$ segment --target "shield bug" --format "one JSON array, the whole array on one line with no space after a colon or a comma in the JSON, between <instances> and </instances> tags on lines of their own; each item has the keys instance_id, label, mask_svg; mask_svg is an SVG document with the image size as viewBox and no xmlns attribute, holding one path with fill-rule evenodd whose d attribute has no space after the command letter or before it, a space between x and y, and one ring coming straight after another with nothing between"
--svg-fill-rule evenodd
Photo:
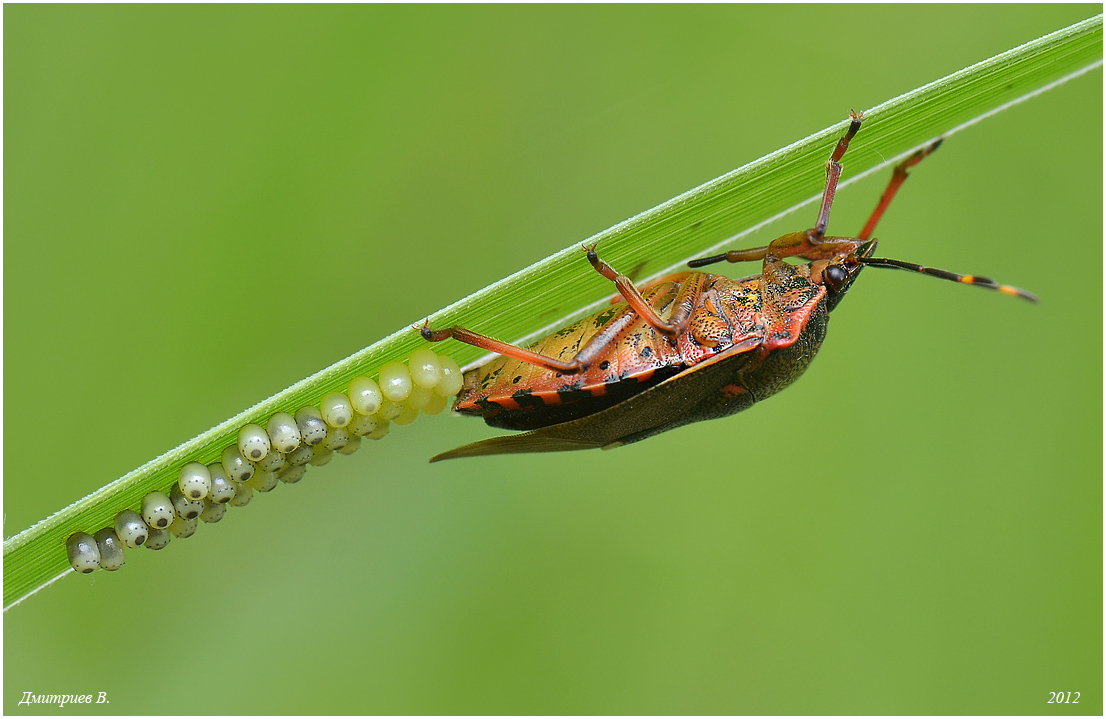
<instances>
[{"instance_id":1,"label":"shield bug","mask_svg":"<svg viewBox=\"0 0 1106 719\"><path fill-rule=\"evenodd\" d=\"M725 416L745 409L787 387L805 371L824 339L829 317L865 266L901 269L990 289L1036 302L1032 293L983 277L959 274L892 259L875 257L874 229L912 168L939 147L940 139L898 164L880 200L857 238L826 236L829 216L847 147L862 125L862 116L852 113L849 128L833 149L815 227L779 237L766 246L733 251L689 262L692 271L666 276L640 288L599 259L595 247L585 248L592 267L615 284L623 301L556 332L524 349L456 326L435 331L425 324L420 329L425 340L436 342L451 338L503 355L487 365L468 372L454 408L460 413L481 415L490 426L529 432L476 442L436 456L431 461L489 454L558 451L621 446L691 422ZM719 261L761 261L762 272L738 280L693 270ZM790 264L785 258L802 258L806 264Z\"/></svg>"}]
</instances>

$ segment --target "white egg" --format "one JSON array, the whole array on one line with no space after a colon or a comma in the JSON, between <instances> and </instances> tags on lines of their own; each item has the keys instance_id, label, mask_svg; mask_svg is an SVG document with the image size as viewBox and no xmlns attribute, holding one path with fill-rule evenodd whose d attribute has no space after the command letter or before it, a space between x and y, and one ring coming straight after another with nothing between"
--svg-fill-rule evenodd
<instances>
[{"instance_id":1,"label":"white egg","mask_svg":"<svg viewBox=\"0 0 1106 719\"><path fill-rule=\"evenodd\" d=\"M227 476L220 463L211 463L208 467L212 480L212 486L211 491L207 499L220 504L228 502L234 497L235 489L234 482Z\"/></svg>"},{"instance_id":2,"label":"white egg","mask_svg":"<svg viewBox=\"0 0 1106 719\"><path fill-rule=\"evenodd\" d=\"M379 371L379 386L384 397L395 402L402 402L410 393L413 383L410 372L407 367L397 362L390 362L381 367Z\"/></svg>"},{"instance_id":3,"label":"white egg","mask_svg":"<svg viewBox=\"0 0 1106 719\"><path fill-rule=\"evenodd\" d=\"M410 425L418 416L419 410L404 403L401 411L392 421L398 425Z\"/></svg>"},{"instance_id":4,"label":"white egg","mask_svg":"<svg viewBox=\"0 0 1106 719\"><path fill-rule=\"evenodd\" d=\"M361 415L371 415L379 410L383 397L380 389L376 382L369 378L361 376L356 378L349 383L348 390L351 405L355 412Z\"/></svg>"},{"instance_id":5,"label":"white egg","mask_svg":"<svg viewBox=\"0 0 1106 719\"><path fill-rule=\"evenodd\" d=\"M306 445L302 445L291 453L286 456L286 467L291 466L299 466L306 465L313 455L313 447Z\"/></svg>"},{"instance_id":6,"label":"white egg","mask_svg":"<svg viewBox=\"0 0 1106 719\"><path fill-rule=\"evenodd\" d=\"M144 546L148 549L155 550L159 550L165 548L170 542L172 538L172 534L166 529L151 529L149 537Z\"/></svg>"},{"instance_id":7,"label":"white egg","mask_svg":"<svg viewBox=\"0 0 1106 719\"><path fill-rule=\"evenodd\" d=\"M423 347L416 350L411 354L408 360L409 371L414 385L429 390L437 386L442 378L442 367L438 356L428 348Z\"/></svg>"},{"instance_id":8,"label":"white egg","mask_svg":"<svg viewBox=\"0 0 1106 719\"><path fill-rule=\"evenodd\" d=\"M435 395L430 389L424 388L416 385L409 396L404 402L404 405L418 410L423 408L429 404L431 400Z\"/></svg>"},{"instance_id":9,"label":"white egg","mask_svg":"<svg viewBox=\"0 0 1106 719\"><path fill-rule=\"evenodd\" d=\"M173 485L170 494L170 498L177 516L186 520L193 519L198 517L203 508L203 500L194 501L185 496L178 485Z\"/></svg>"},{"instance_id":10,"label":"white egg","mask_svg":"<svg viewBox=\"0 0 1106 719\"><path fill-rule=\"evenodd\" d=\"M422 413L429 415L436 415L445 410L449 403L449 398L435 392L428 403L422 408Z\"/></svg>"},{"instance_id":11,"label":"white egg","mask_svg":"<svg viewBox=\"0 0 1106 719\"><path fill-rule=\"evenodd\" d=\"M128 509L120 512L115 516L114 525L117 536L124 545L131 548L139 547L146 542L149 536L149 528L138 513Z\"/></svg>"},{"instance_id":12,"label":"white egg","mask_svg":"<svg viewBox=\"0 0 1106 719\"><path fill-rule=\"evenodd\" d=\"M253 489L262 492L267 492L271 491L277 486L278 482L277 475L273 472L266 472L258 471L255 475L248 483Z\"/></svg>"},{"instance_id":13,"label":"white egg","mask_svg":"<svg viewBox=\"0 0 1106 719\"><path fill-rule=\"evenodd\" d=\"M442 379L434 389L436 393L446 397L453 397L462 389L464 381L463 375L457 363L450 356L440 355L439 358L442 370Z\"/></svg>"},{"instance_id":14,"label":"white egg","mask_svg":"<svg viewBox=\"0 0 1106 719\"><path fill-rule=\"evenodd\" d=\"M267 432L270 439L271 447L285 454L295 450L299 445L301 440L299 428L293 416L287 413L282 412L273 415L267 425Z\"/></svg>"},{"instance_id":15,"label":"white egg","mask_svg":"<svg viewBox=\"0 0 1106 719\"><path fill-rule=\"evenodd\" d=\"M270 450L270 443L268 435L259 425L250 423L239 429L237 445L240 454L246 459L255 463L263 459Z\"/></svg>"},{"instance_id":16,"label":"white egg","mask_svg":"<svg viewBox=\"0 0 1106 719\"><path fill-rule=\"evenodd\" d=\"M123 546L114 529L110 528L103 528L94 535L100 556L99 566L108 571L114 571L122 567L125 563L125 554Z\"/></svg>"},{"instance_id":17,"label":"white egg","mask_svg":"<svg viewBox=\"0 0 1106 719\"><path fill-rule=\"evenodd\" d=\"M309 462L312 466L323 466L332 460L334 453L332 450L326 449L320 445L315 447L313 455Z\"/></svg>"},{"instance_id":18,"label":"white egg","mask_svg":"<svg viewBox=\"0 0 1106 719\"><path fill-rule=\"evenodd\" d=\"M259 471L277 472L285 466L286 460L285 455L278 451L270 451L265 458L258 462L256 466Z\"/></svg>"},{"instance_id":19,"label":"white egg","mask_svg":"<svg viewBox=\"0 0 1106 719\"><path fill-rule=\"evenodd\" d=\"M353 410L350 401L344 394L337 392L331 392L324 396L320 403L320 413L324 421L331 427L344 427L351 421Z\"/></svg>"},{"instance_id":20,"label":"white egg","mask_svg":"<svg viewBox=\"0 0 1106 719\"><path fill-rule=\"evenodd\" d=\"M254 465L243 457L240 453L237 446L229 446L223 452L221 456L221 464L228 478L236 482L243 482L247 481L253 476L255 469Z\"/></svg>"},{"instance_id":21,"label":"white egg","mask_svg":"<svg viewBox=\"0 0 1106 719\"><path fill-rule=\"evenodd\" d=\"M308 467L304 464L298 465L287 465L278 475L278 479L284 483L291 484L298 482L306 473Z\"/></svg>"},{"instance_id":22,"label":"white egg","mask_svg":"<svg viewBox=\"0 0 1106 719\"><path fill-rule=\"evenodd\" d=\"M169 525L169 532L176 537L181 538L186 538L192 536L195 532L198 526L198 519L185 519L179 516Z\"/></svg>"},{"instance_id":23,"label":"white egg","mask_svg":"<svg viewBox=\"0 0 1106 719\"><path fill-rule=\"evenodd\" d=\"M141 506L141 512L143 519L151 529L167 529L175 517L175 513L170 498L163 493L155 491L150 493L143 498Z\"/></svg>"},{"instance_id":24,"label":"white egg","mask_svg":"<svg viewBox=\"0 0 1106 719\"><path fill-rule=\"evenodd\" d=\"M387 419L380 419L378 422L377 428L365 436L371 439L381 439L389 433L391 424Z\"/></svg>"},{"instance_id":25,"label":"white egg","mask_svg":"<svg viewBox=\"0 0 1106 719\"><path fill-rule=\"evenodd\" d=\"M204 508L200 515L200 519L206 523L215 523L220 521L224 516L226 512L226 504L214 502L209 498L204 499Z\"/></svg>"},{"instance_id":26,"label":"white egg","mask_svg":"<svg viewBox=\"0 0 1106 719\"><path fill-rule=\"evenodd\" d=\"M337 449L338 452L344 455L349 455L355 452L360 448L362 441L362 437L351 433L347 442L344 446Z\"/></svg>"},{"instance_id":27,"label":"white egg","mask_svg":"<svg viewBox=\"0 0 1106 719\"><path fill-rule=\"evenodd\" d=\"M331 427L328 431L326 439L319 445L325 449L334 451L343 447L349 442L350 434L344 427Z\"/></svg>"},{"instance_id":28,"label":"white egg","mask_svg":"<svg viewBox=\"0 0 1106 719\"><path fill-rule=\"evenodd\" d=\"M76 532L67 539L67 551L69 560L74 570L81 573L90 573L99 567L100 557L99 549L96 541L92 536L82 532Z\"/></svg>"},{"instance_id":29,"label":"white egg","mask_svg":"<svg viewBox=\"0 0 1106 719\"><path fill-rule=\"evenodd\" d=\"M235 496L229 502L230 506L237 507L242 507L247 505L251 500L253 496L253 490L248 483L235 483Z\"/></svg>"},{"instance_id":30,"label":"white egg","mask_svg":"<svg viewBox=\"0 0 1106 719\"><path fill-rule=\"evenodd\" d=\"M294 416L299 428L302 442L308 445L314 446L325 439L327 426L318 409L312 406L306 406L299 409Z\"/></svg>"},{"instance_id":31,"label":"white egg","mask_svg":"<svg viewBox=\"0 0 1106 719\"><path fill-rule=\"evenodd\" d=\"M377 416L389 421L393 420L403 412L403 403L385 399L380 410L377 414Z\"/></svg>"},{"instance_id":32,"label":"white egg","mask_svg":"<svg viewBox=\"0 0 1106 719\"><path fill-rule=\"evenodd\" d=\"M196 501L202 500L211 490L211 479L210 472L206 466L197 462L189 462L182 467L178 481L178 485L183 494L190 499Z\"/></svg>"},{"instance_id":33,"label":"white egg","mask_svg":"<svg viewBox=\"0 0 1106 719\"><path fill-rule=\"evenodd\" d=\"M376 429L378 422L378 417L355 414L354 418L346 429L354 436L364 436Z\"/></svg>"}]
</instances>

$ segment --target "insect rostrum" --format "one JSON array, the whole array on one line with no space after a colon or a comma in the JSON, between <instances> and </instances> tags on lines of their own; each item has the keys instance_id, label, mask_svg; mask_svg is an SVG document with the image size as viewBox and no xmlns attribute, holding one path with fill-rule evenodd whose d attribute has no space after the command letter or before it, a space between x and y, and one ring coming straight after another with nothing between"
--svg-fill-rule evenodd
<instances>
[{"instance_id":1,"label":"insect rostrum","mask_svg":"<svg viewBox=\"0 0 1106 719\"><path fill-rule=\"evenodd\" d=\"M476 442L436 456L431 461L489 454L558 451L622 446L688 423L734 414L778 392L800 376L815 356L824 338L829 317L865 266L904 269L1037 301L1031 293L978 276L963 275L892 259L875 258L874 229L913 166L937 149L940 139L900 162L873 213L857 237L826 236L829 215L842 169L840 162L862 124L862 116L852 113L849 129L832 150L817 223L810 229L783 235L764 247L737 250L687 263L695 269L717 262L762 261L761 273L738 279L696 271L668 275L639 288L600 259L595 247L585 248L593 268L614 283L624 300L522 349L457 326L439 330L421 327L422 336L433 343L451 338L503 355L491 363L466 373L454 410L480 416L491 426L529 432ZM806 259L805 265L787 263L789 257Z\"/></svg>"}]
</instances>

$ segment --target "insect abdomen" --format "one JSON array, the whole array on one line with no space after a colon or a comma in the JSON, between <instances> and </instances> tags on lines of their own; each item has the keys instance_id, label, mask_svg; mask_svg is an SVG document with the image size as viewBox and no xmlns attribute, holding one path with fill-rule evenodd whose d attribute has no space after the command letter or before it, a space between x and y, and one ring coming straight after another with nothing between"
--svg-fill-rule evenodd
<instances>
[{"instance_id":1,"label":"insect abdomen","mask_svg":"<svg viewBox=\"0 0 1106 719\"><path fill-rule=\"evenodd\" d=\"M509 395L493 395L459 401L454 409L464 414L482 416L488 425L504 429L529 430L564 422L593 414L635 395L678 373L683 366L669 365L649 373L632 376L592 386L577 386L583 383L571 383L571 378L565 378L565 382L558 390L539 390L523 389Z\"/></svg>"}]
</instances>

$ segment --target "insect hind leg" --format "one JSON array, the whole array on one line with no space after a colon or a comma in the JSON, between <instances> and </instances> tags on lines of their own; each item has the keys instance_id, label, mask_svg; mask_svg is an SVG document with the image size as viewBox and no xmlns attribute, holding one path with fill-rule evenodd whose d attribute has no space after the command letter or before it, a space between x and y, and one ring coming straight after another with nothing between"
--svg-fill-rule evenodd
<instances>
[{"instance_id":1,"label":"insect hind leg","mask_svg":"<svg viewBox=\"0 0 1106 719\"><path fill-rule=\"evenodd\" d=\"M421 327L416 327L426 341L437 342L452 338L467 344L496 353L552 371L568 375L585 371L588 367L579 363L579 355L570 362L566 362L541 355L530 350L477 333L461 326L455 325L445 329L431 330L427 322Z\"/></svg>"},{"instance_id":2,"label":"insect hind leg","mask_svg":"<svg viewBox=\"0 0 1106 719\"><path fill-rule=\"evenodd\" d=\"M439 342L450 338L548 370L566 375L573 375L587 371L596 359L606 351L608 347L622 335L638 317L632 307L627 307L610 321L581 348L571 361L565 361L545 356L528 349L486 336L457 325L439 330L431 330L427 321L420 327L415 327L428 342Z\"/></svg>"}]
</instances>

